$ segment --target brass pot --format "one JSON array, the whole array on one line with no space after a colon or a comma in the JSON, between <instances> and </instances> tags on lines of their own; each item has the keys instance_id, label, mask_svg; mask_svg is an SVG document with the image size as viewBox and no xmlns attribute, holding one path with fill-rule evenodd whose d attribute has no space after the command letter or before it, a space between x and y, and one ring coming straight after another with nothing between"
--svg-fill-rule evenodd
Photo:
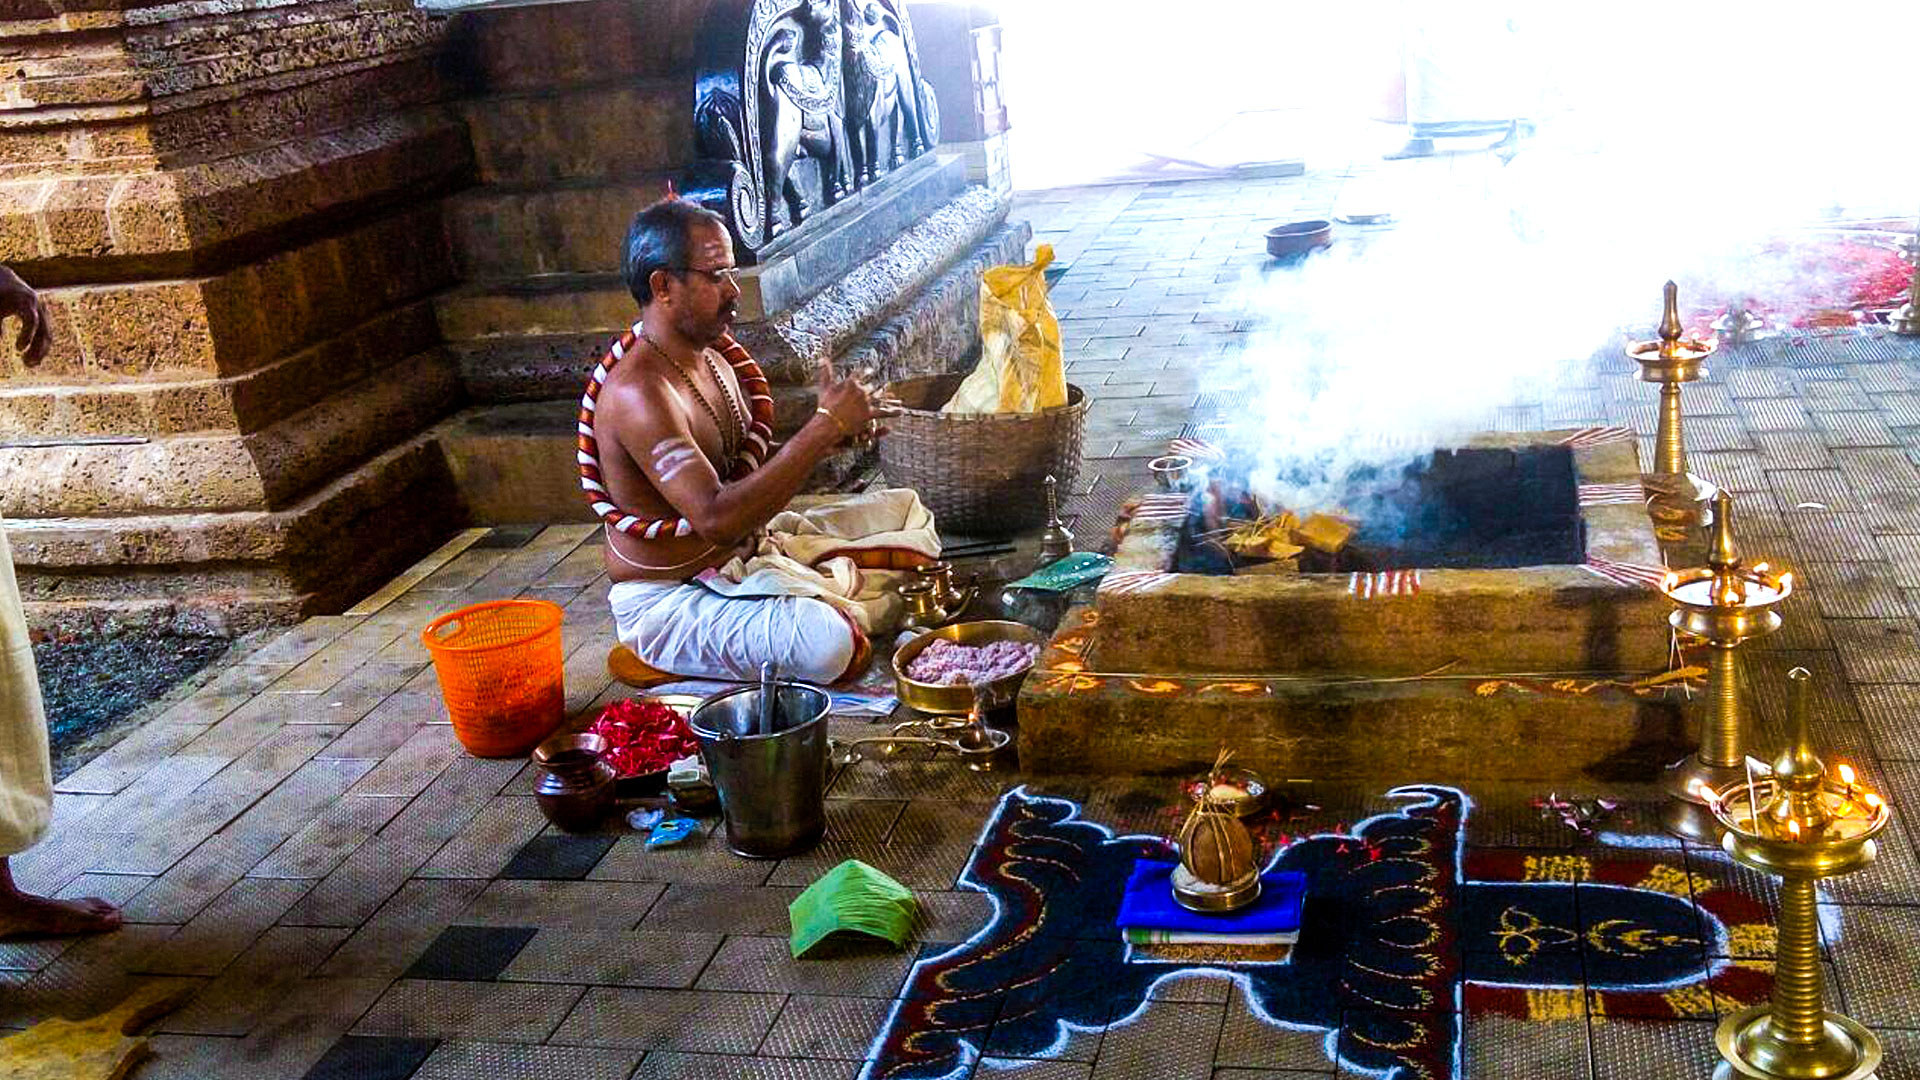
<instances>
[{"instance_id":1,"label":"brass pot","mask_svg":"<svg viewBox=\"0 0 1920 1080\"><path fill-rule=\"evenodd\" d=\"M1175 867L1171 875L1171 887L1176 903L1189 910L1205 914L1222 914L1238 911L1256 902L1261 894L1262 885L1258 868L1233 883L1223 886L1212 885L1198 879L1182 865Z\"/></svg>"},{"instance_id":2,"label":"brass pot","mask_svg":"<svg viewBox=\"0 0 1920 1080\"><path fill-rule=\"evenodd\" d=\"M604 818L613 805L616 782L615 770L599 757L606 749L605 739L591 733L564 733L545 740L533 753L533 762L544 772L535 788L537 805L552 824L567 832L589 832Z\"/></svg>"},{"instance_id":3,"label":"brass pot","mask_svg":"<svg viewBox=\"0 0 1920 1080\"><path fill-rule=\"evenodd\" d=\"M937 637L960 644L978 646L997 641L1016 641L1046 647L1046 638L1033 628L1017 622L993 620L983 620L955 624L923 633L899 648L893 658L898 696L903 703L919 711L933 714L964 715L972 710L977 693L989 711L1012 703L1022 682L1031 668L994 680L981 687L966 685L942 685L916 681L904 675L907 665Z\"/></svg>"}]
</instances>

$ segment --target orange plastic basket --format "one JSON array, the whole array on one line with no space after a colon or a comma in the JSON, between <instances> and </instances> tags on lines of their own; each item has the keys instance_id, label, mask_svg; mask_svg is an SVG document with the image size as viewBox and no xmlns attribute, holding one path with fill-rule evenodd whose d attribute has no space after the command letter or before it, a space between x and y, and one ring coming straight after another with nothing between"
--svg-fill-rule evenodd
<instances>
[{"instance_id":1,"label":"orange plastic basket","mask_svg":"<svg viewBox=\"0 0 1920 1080\"><path fill-rule=\"evenodd\" d=\"M547 601L518 599L479 603L434 619L421 634L431 656L456 737L471 754L481 757L509 757L527 754L565 719L561 607Z\"/></svg>"}]
</instances>

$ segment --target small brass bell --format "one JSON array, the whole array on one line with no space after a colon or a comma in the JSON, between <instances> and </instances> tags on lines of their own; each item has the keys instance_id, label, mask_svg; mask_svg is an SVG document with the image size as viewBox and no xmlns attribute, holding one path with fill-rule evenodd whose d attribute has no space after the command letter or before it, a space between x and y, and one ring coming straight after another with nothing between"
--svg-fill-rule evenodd
<instances>
[{"instance_id":1,"label":"small brass bell","mask_svg":"<svg viewBox=\"0 0 1920 1080\"><path fill-rule=\"evenodd\" d=\"M1050 474L1044 478L1045 494L1048 510L1048 519L1045 531L1041 540L1035 568L1047 566L1073 553L1073 534L1060 519L1057 504L1057 479Z\"/></svg>"}]
</instances>

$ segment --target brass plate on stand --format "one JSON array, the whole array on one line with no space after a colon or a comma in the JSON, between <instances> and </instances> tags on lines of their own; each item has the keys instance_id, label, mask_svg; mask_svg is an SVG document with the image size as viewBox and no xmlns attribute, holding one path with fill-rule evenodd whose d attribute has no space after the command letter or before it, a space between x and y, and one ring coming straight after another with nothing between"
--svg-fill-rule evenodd
<instances>
[{"instance_id":1,"label":"brass plate on stand","mask_svg":"<svg viewBox=\"0 0 1920 1080\"><path fill-rule=\"evenodd\" d=\"M1203 882L1189 872L1183 865L1175 867L1171 874L1172 893L1177 903L1188 910L1205 914L1225 914L1241 910L1255 902L1261 894L1261 883L1258 870L1253 871L1238 881L1225 886L1216 886Z\"/></svg>"}]
</instances>

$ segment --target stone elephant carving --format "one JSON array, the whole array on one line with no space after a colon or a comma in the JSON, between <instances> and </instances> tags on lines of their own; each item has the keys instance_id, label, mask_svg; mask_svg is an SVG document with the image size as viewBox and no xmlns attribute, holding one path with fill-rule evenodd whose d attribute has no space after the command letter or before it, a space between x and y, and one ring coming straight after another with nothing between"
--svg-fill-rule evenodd
<instances>
[{"instance_id":1,"label":"stone elephant carving","mask_svg":"<svg viewBox=\"0 0 1920 1080\"><path fill-rule=\"evenodd\" d=\"M897 16L876 0L840 0L845 31L847 64L847 114L855 179L862 186L878 178L882 131L887 133L888 170L924 153L938 138L927 126L928 116L922 106L922 89L910 59L908 43Z\"/></svg>"},{"instance_id":2,"label":"stone elephant carving","mask_svg":"<svg viewBox=\"0 0 1920 1080\"><path fill-rule=\"evenodd\" d=\"M807 156L820 162L822 199L830 206L849 190L847 142L838 84L839 31L831 8L818 0L811 0L803 7L780 21L767 37L762 68L763 115L761 157L769 239L802 221L811 210L791 174L797 160Z\"/></svg>"}]
</instances>

